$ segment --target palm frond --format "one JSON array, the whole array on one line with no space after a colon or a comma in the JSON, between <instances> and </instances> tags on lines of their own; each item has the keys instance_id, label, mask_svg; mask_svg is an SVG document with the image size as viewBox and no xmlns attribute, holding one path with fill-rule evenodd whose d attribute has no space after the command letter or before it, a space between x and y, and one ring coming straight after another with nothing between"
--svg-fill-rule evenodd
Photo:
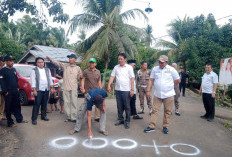
<instances>
[{"instance_id":1,"label":"palm frond","mask_svg":"<svg viewBox=\"0 0 232 157\"><path fill-rule=\"evenodd\" d=\"M82 28L80 29L88 29L93 28L97 26L101 23L102 23L101 19L97 16L91 14L85 13L77 15L76 15L72 18L70 22L70 26L68 30L68 34L67 32L68 35L70 31L71 33L71 34L76 30L78 26Z\"/></svg>"},{"instance_id":2,"label":"palm frond","mask_svg":"<svg viewBox=\"0 0 232 157\"><path fill-rule=\"evenodd\" d=\"M127 54L129 54L130 57L128 57L134 59L136 55L137 57L138 55L138 53L136 45L131 40L127 35L122 35L121 38L121 40L125 49Z\"/></svg>"},{"instance_id":3,"label":"palm frond","mask_svg":"<svg viewBox=\"0 0 232 157\"><path fill-rule=\"evenodd\" d=\"M85 56L83 57L83 61L82 66L86 64L88 59L91 57L102 58L105 52L107 52L109 47L107 46L110 45L111 35L109 35L110 31L110 28L108 27L99 32L100 33L97 38L92 45L90 49L87 50L89 51L87 51Z\"/></svg>"},{"instance_id":4,"label":"palm frond","mask_svg":"<svg viewBox=\"0 0 232 157\"><path fill-rule=\"evenodd\" d=\"M105 28L103 25L102 27L101 27L94 33L89 37L83 41L80 45L81 53L86 53L87 50L90 49L93 44L97 39L99 35Z\"/></svg>"},{"instance_id":5,"label":"palm frond","mask_svg":"<svg viewBox=\"0 0 232 157\"><path fill-rule=\"evenodd\" d=\"M136 34L136 35L140 40L145 38L147 35L145 30L132 25L126 24L124 24L122 29L123 31L128 33L129 34Z\"/></svg>"},{"instance_id":6,"label":"palm frond","mask_svg":"<svg viewBox=\"0 0 232 157\"><path fill-rule=\"evenodd\" d=\"M155 46L159 47L163 46L162 47L173 49L177 47L177 45L171 42L163 40L158 41L155 45Z\"/></svg>"},{"instance_id":7,"label":"palm frond","mask_svg":"<svg viewBox=\"0 0 232 157\"><path fill-rule=\"evenodd\" d=\"M132 19L133 21L136 17L137 15L139 18L143 18L144 20L144 22L148 22L148 18L144 12L140 9L130 9L132 10L128 10L120 14L123 20L127 21Z\"/></svg>"},{"instance_id":8,"label":"palm frond","mask_svg":"<svg viewBox=\"0 0 232 157\"><path fill-rule=\"evenodd\" d=\"M76 4L82 3L80 4L83 6L85 13L95 14L96 15L100 15L98 16L104 15L104 11L102 9L104 8L104 4L102 0L76 0Z\"/></svg>"}]
</instances>

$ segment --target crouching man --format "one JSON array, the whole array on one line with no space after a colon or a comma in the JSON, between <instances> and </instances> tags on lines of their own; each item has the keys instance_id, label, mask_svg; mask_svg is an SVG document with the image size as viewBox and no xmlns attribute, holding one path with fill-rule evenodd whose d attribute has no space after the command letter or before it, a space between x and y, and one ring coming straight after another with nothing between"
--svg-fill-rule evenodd
<instances>
[{"instance_id":1,"label":"crouching man","mask_svg":"<svg viewBox=\"0 0 232 157\"><path fill-rule=\"evenodd\" d=\"M100 108L100 133L107 136L108 134L108 132L106 130L106 115L105 98L107 97L107 93L105 90L97 88L91 90L86 94L84 103L81 105L77 114L77 117L75 127L74 129L70 130L69 134L73 135L71 134L77 133L80 131L85 114L87 112L88 131L88 136L89 140L93 136L91 128L92 107L94 104L99 110Z\"/></svg>"}]
</instances>

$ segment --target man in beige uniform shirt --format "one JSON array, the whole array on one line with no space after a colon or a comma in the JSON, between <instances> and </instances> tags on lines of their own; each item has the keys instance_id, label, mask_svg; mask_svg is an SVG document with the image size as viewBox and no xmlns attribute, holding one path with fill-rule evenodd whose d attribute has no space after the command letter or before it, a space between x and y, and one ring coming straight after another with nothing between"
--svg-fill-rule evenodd
<instances>
[{"instance_id":1,"label":"man in beige uniform shirt","mask_svg":"<svg viewBox=\"0 0 232 157\"><path fill-rule=\"evenodd\" d=\"M151 114L152 110L151 97L147 98L146 95L147 87L150 77L150 70L147 70L148 65L147 64L144 60L141 64L141 69L137 72L137 76L136 78L139 94L140 103L141 111L137 113L140 114L144 114L144 96L146 97L147 103L149 110L149 114Z\"/></svg>"},{"instance_id":2,"label":"man in beige uniform shirt","mask_svg":"<svg viewBox=\"0 0 232 157\"><path fill-rule=\"evenodd\" d=\"M96 64L96 59L94 58L90 58L89 61L88 66L89 64L89 68L84 70L83 75L83 79L81 80L81 84L83 88L82 87L82 92L83 94L87 94L90 90L97 88L101 88L101 74L99 70L97 69L96 68L97 62ZM100 111L95 105L95 121L99 122L100 118Z\"/></svg>"},{"instance_id":3,"label":"man in beige uniform shirt","mask_svg":"<svg viewBox=\"0 0 232 157\"><path fill-rule=\"evenodd\" d=\"M77 94L78 82L82 77L82 72L79 66L76 65L76 60L77 58L75 54L72 54L67 56L69 59L69 63L63 63L55 61L48 57L46 57L47 59L48 60L55 65L63 70L63 89L64 105L64 109L67 116L68 117L66 121L70 121L74 122L76 121L77 111Z\"/></svg>"}]
</instances>

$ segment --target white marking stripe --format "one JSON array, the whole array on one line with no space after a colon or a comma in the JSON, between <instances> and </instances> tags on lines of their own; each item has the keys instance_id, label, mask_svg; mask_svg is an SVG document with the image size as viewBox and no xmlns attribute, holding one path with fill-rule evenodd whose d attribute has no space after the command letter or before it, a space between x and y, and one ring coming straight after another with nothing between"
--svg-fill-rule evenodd
<instances>
[{"instance_id":1,"label":"white marking stripe","mask_svg":"<svg viewBox=\"0 0 232 157\"><path fill-rule=\"evenodd\" d=\"M91 149L100 149L105 148L108 144L108 143L107 139L101 138L93 138L89 140L89 139L84 140L82 144L83 146ZM104 143L104 144L96 146L92 144L92 141L97 141L97 140L105 142Z\"/></svg>"},{"instance_id":2,"label":"white marking stripe","mask_svg":"<svg viewBox=\"0 0 232 157\"><path fill-rule=\"evenodd\" d=\"M141 145L141 147L153 148L155 149L155 153L156 155L160 155L161 154L159 150L159 148L169 148L176 153L186 156L196 156L200 154L202 152L196 146L188 144L182 143L176 143L169 145L157 145L155 140L152 140L153 144L154 145ZM76 138L70 137L62 137L52 140L49 144L52 146L59 149L66 149L70 148L78 143ZM106 147L110 144L108 144L108 140L104 138L94 138L90 139L87 139L82 142L82 145L87 148L92 149L101 149ZM123 138L124 139L120 139L112 141L112 145L116 148L126 150L128 150L136 148L138 146L137 142L131 139ZM194 149L191 153L183 152L180 151L175 148L177 146L181 146L190 147ZM72 140L72 142L67 144L58 144L57 142L63 140ZM118 144L121 142L128 142L132 143L126 146ZM94 141L103 141L103 144L95 144L91 143Z\"/></svg>"},{"instance_id":3,"label":"white marking stripe","mask_svg":"<svg viewBox=\"0 0 232 157\"><path fill-rule=\"evenodd\" d=\"M137 147L137 143L133 140L129 139L120 139L116 140L111 144L115 147L121 149L132 149ZM122 141L128 141L132 143L132 145L130 146L121 146L117 143Z\"/></svg>"},{"instance_id":4,"label":"white marking stripe","mask_svg":"<svg viewBox=\"0 0 232 157\"><path fill-rule=\"evenodd\" d=\"M170 145L170 149L174 150L173 151L182 155L191 156L195 156L200 154L200 150L196 147L192 145L188 144L181 143L178 143ZM186 153L178 151L179 150L174 149L175 146L179 146L177 145L182 146L186 146L191 147L195 149L195 152L193 153Z\"/></svg>"},{"instance_id":5,"label":"white marking stripe","mask_svg":"<svg viewBox=\"0 0 232 157\"><path fill-rule=\"evenodd\" d=\"M52 146L59 149L67 149L77 144L77 139L72 137L60 137L62 138L58 138L51 141L50 144ZM57 144L58 141L62 141L60 140L72 140L72 142L68 144Z\"/></svg>"}]
</instances>

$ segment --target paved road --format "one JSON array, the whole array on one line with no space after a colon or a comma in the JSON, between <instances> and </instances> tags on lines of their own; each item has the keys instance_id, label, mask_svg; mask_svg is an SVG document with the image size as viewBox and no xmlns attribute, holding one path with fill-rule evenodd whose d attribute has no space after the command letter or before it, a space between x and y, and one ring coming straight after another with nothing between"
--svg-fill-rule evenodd
<instances>
[{"instance_id":1,"label":"paved road","mask_svg":"<svg viewBox=\"0 0 232 157\"><path fill-rule=\"evenodd\" d=\"M105 136L98 133L99 124L97 122L93 122L92 128L96 139L89 141L86 140L87 134L87 126L85 123L81 131L81 132L72 136L68 135L68 131L73 127L74 123L64 123L65 116L55 112L48 114L50 121L46 122L38 120L38 124L36 127L30 124L18 124L18 127L12 129L19 141L14 156L21 157L72 157L76 156L81 157L91 156L98 157L151 157L155 156L166 157L177 157L189 155L203 157L231 157L232 151L232 133L223 126L217 117L213 122L208 122L200 118L204 111L202 103L199 97L189 92L188 91L186 97L180 97L181 107L181 115L180 117L172 115L171 119L170 132L166 135L162 133L162 124L163 108L159 116L156 131L151 133L144 133L143 130L148 125L149 119L148 111L147 110L143 120L131 120L131 128L127 130L122 126L113 126L117 116L116 111L116 104L115 99L107 99L107 128L109 132L109 136ZM30 106L24 106L22 109L25 119L30 119L32 107ZM226 111L228 116L232 116L232 111ZM0 127L5 127L2 121ZM83 102L83 99L79 99L79 103ZM137 101L137 109L139 105L139 101ZM221 109L216 112L224 112Z\"/></svg>"}]
</instances>

